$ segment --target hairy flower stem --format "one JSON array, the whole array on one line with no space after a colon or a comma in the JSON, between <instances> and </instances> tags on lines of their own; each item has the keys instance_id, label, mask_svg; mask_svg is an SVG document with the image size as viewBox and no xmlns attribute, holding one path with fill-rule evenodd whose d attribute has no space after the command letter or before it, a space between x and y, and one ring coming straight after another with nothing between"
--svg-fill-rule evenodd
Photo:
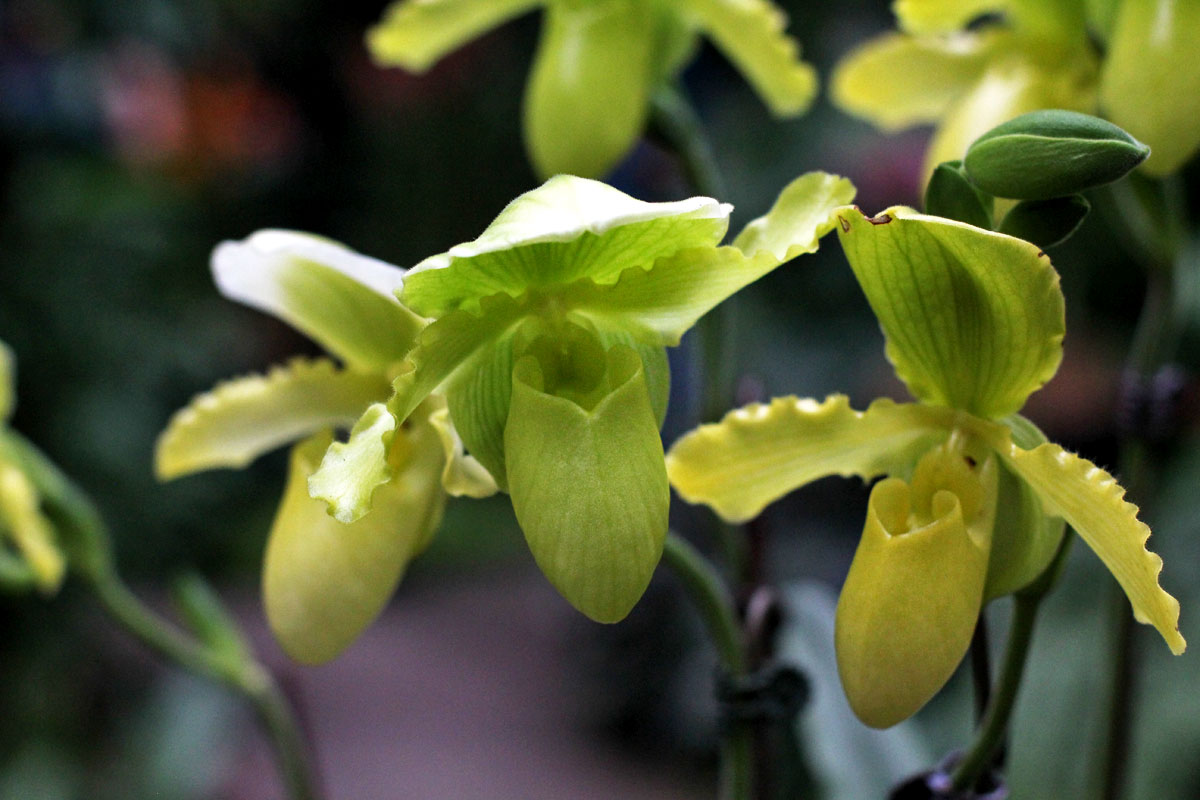
<instances>
[{"instance_id":1,"label":"hairy flower stem","mask_svg":"<svg viewBox=\"0 0 1200 800\"><path fill-rule=\"evenodd\" d=\"M664 545L663 563L674 572L700 614L706 630L717 651L723 669L733 676L745 675L748 664L732 595L715 569L693 546L673 531L669 531ZM752 789L752 733L747 725L734 723L725 731L721 745L721 799L726 800L749 800Z\"/></svg>"},{"instance_id":2,"label":"hairy flower stem","mask_svg":"<svg viewBox=\"0 0 1200 800\"><path fill-rule=\"evenodd\" d=\"M1043 574L1028 587L1014 595L1012 619L1000 674L973 742L953 771L952 782L956 792L965 792L971 789L994 763L1005 746L1007 729L1023 675L1038 609L1042 600L1056 582L1073 542L1073 537L1068 531L1054 559Z\"/></svg>"},{"instance_id":3,"label":"hairy flower stem","mask_svg":"<svg viewBox=\"0 0 1200 800\"><path fill-rule=\"evenodd\" d=\"M147 607L122 581L116 569L107 529L90 499L32 444L9 431L0 440L5 455L18 459L43 498L47 515L54 521L73 572L81 578L113 620L156 652L194 674L223 684L245 697L254 707L271 741L290 800L317 800L319 796L308 759L308 748L289 704L268 670L239 645L241 635L233 630L221 630L223 643L201 641L176 627ZM232 624L222 616L210 622L225 629Z\"/></svg>"}]
</instances>

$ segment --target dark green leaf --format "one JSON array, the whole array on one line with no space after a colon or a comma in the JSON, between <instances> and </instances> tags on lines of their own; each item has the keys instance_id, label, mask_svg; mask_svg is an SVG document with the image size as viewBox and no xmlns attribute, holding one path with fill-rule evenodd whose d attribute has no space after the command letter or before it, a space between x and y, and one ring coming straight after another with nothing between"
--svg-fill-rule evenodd
<instances>
[{"instance_id":1,"label":"dark green leaf","mask_svg":"<svg viewBox=\"0 0 1200 800\"><path fill-rule=\"evenodd\" d=\"M1060 244L1073 235L1090 211L1090 204L1081 194L1046 200L1033 200L1020 202L1005 216L999 227L1000 232L1028 241L1044 249Z\"/></svg>"},{"instance_id":2,"label":"dark green leaf","mask_svg":"<svg viewBox=\"0 0 1200 800\"><path fill-rule=\"evenodd\" d=\"M942 162L933 172L925 194L925 210L927 214L951 219L989 230L993 224L992 208L995 201L968 180L961 161Z\"/></svg>"}]
</instances>

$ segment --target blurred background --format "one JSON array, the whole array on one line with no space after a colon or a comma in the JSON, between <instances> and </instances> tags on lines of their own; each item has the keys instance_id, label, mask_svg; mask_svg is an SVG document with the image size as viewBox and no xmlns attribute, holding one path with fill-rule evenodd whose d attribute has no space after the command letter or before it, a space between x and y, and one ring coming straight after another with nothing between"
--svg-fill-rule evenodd
<instances>
[{"instance_id":1,"label":"blurred background","mask_svg":"<svg viewBox=\"0 0 1200 800\"><path fill-rule=\"evenodd\" d=\"M216 584L299 706L330 798L703 798L715 795L713 660L671 576L661 575L627 623L602 628L573 613L537 572L505 499L454 501L432 549L415 563L383 618L338 661L316 669L288 663L267 635L257 595L262 550L284 477L284 453L272 454L243 472L211 472L159 486L151 474L153 442L173 411L221 378L258 371L314 346L271 318L219 298L207 268L213 245L267 226L313 231L404 267L477 235L510 198L537 185L521 145L520 101L539 22L535 13L454 53L423 77L372 66L361 38L386 5L378 0L6 0L0 3L0 334L19 358L17 428L43 448L98 500L113 531L121 569L145 598L162 607L171 577L195 569ZM269 752L246 708L220 690L162 666L112 626L88 596L69 583L56 598L0 598L0 798L281 798ZM775 504L761 526L764 572L791 604L780 635L779 652L809 668L814 694L799 723L814 798L870 798L967 741L971 724L969 676L960 675L919 717L883 735L869 732L850 718L832 669L832 604L861 529L867 491L858 482L830 479ZM722 57L706 44L684 80L710 132L735 210L733 230L766 210L782 186L805 170L826 169L852 178L864 211L917 201L926 130L886 137L820 101L804 118L776 121ZM847 393L859 409L879 394L905 397L883 356L882 335L832 239L820 253L779 269L736 299L737 371L756 395ZM1087 796L1089 754L1098 743L1108 654L1103 602L1108 574L1086 547L1076 547L1061 587L1045 607L1016 717L1009 775L1015 796L1028 800ZM1081 234L1052 254L1068 299L1068 334L1063 368L1025 411L1051 438L1114 470L1117 382L1144 291L1142 275L1125 244L1094 213ZM1191 655L1174 659L1149 630L1140 630L1132 798L1200 797L1200 674ZM1183 602L1183 633L1200 642L1200 517L1195 510L1200 458L1194 421L1156 452L1162 480L1153 496L1138 497L1167 565L1163 584ZM893 25L886 2L781 3L822 78L851 46ZM692 195L668 153L644 143L609 178L615 186L649 201ZM663 435L667 443L697 422L691 342L673 354L673 408ZM1200 353L1189 330L1184 391ZM1196 209L1200 175L1195 162L1184 177ZM998 641L1008 610L999 602L991 613ZM694 528L695 513L679 507L676 523Z\"/></svg>"}]
</instances>

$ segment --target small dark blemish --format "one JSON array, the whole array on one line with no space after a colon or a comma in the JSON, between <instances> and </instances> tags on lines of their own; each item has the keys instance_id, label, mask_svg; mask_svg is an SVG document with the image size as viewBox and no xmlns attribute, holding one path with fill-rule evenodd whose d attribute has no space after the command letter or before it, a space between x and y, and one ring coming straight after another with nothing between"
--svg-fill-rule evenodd
<instances>
[{"instance_id":1,"label":"small dark blemish","mask_svg":"<svg viewBox=\"0 0 1200 800\"><path fill-rule=\"evenodd\" d=\"M867 218L868 222L874 225L881 225L889 223L893 220L892 216L886 213L882 213L875 217Z\"/></svg>"},{"instance_id":2,"label":"small dark blemish","mask_svg":"<svg viewBox=\"0 0 1200 800\"><path fill-rule=\"evenodd\" d=\"M970 468L975 468L977 464L976 460L970 456L964 456L965 461Z\"/></svg>"},{"instance_id":3,"label":"small dark blemish","mask_svg":"<svg viewBox=\"0 0 1200 800\"><path fill-rule=\"evenodd\" d=\"M1037 257L1045 257L1046 255L1045 251L1039 250L1037 254Z\"/></svg>"},{"instance_id":4,"label":"small dark blemish","mask_svg":"<svg viewBox=\"0 0 1200 800\"><path fill-rule=\"evenodd\" d=\"M847 220L840 215L838 215L838 219L842 228L843 232L849 232L850 226Z\"/></svg>"}]
</instances>

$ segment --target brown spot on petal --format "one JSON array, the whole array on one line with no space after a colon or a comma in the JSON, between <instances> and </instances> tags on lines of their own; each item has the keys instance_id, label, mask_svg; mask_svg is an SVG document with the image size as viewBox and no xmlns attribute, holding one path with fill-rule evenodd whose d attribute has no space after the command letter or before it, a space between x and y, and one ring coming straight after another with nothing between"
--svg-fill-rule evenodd
<instances>
[{"instance_id":1,"label":"brown spot on petal","mask_svg":"<svg viewBox=\"0 0 1200 800\"><path fill-rule=\"evenodd\" d=\"M843 232L850 232L850 225L847 220L840 215L838 215L838 219L842 228Z\"/></svg>"},{"instance_id":2,"label":"brown spot on petal","mask_svg":"<svg viewBox=\"0 0 1200 800\"><path fill-rule=\"evenodd\" d=\"M886 213L882 213L875 217L867 218L868 222L874 225L881 225L889 223L893 220L892 216Z\"/></svg>"}]
</instances>

